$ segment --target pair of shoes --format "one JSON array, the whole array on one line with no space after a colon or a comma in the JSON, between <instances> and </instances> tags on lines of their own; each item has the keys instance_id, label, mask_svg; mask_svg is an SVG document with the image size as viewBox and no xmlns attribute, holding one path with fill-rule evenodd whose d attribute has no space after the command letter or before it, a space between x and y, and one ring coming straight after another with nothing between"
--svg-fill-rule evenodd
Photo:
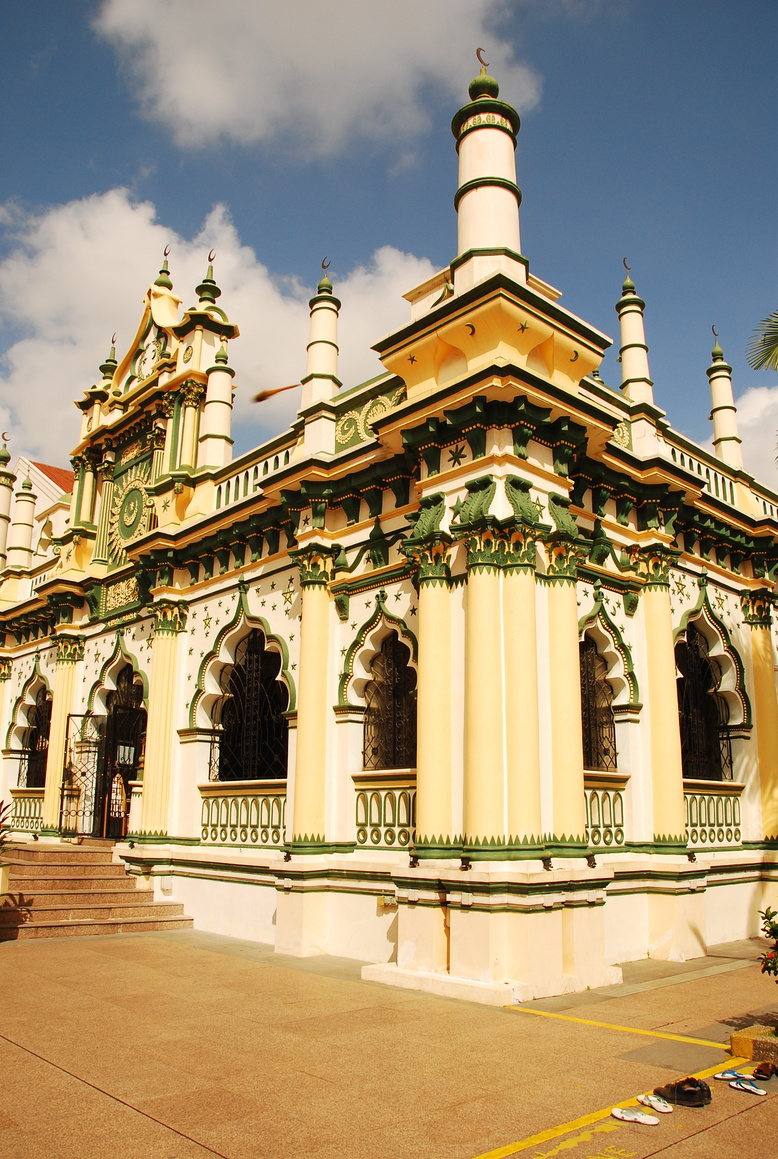
<instances>
[{"instance_id":1,"label":"pair of shoes","mask_svg":"<svg viewBox=\"0 0 778 1159\"><path fill-rule=\"evenodd\" d=\"M755 1068L751 1077L763 1081L767 1081L774 1076L778 1077L778 1066L769 1061L765 1061L758 1064Z\"/></svg>"},{"instance_id":2,"label":"pair of shoes","mask_svg":"<svg viewBox=\"0 0 778 1159\"><path fill-rule=\"evenodd\" d=\"M746 1076L740 1071L734 1068L730 1068L718 1073L714 1076L715 1080L725 1081L729 1082L734 1081L738 1081Z\"/></svg>"},{"instance_id":3,"label":"pair of shoes","mask_svg":"<svg viewBox=\"0 0 778 1159\"><path fill-rule=\"evenodd\" d=\"M755 1095L761 1096L765 1096L767 1093L765 1089L759 1086L747 1076L743 1076L737 1081L732 1081L729 1085L734 1089Z\"/></svg>"},{"instance_id":4,"label":"pair of shoes","mask_svg":"<svg viewBox=\"0 0 778 1159\"><path fill-rule=\"evenodd\" d=\"M659 1121L657 1117L648 1114L633 1108L628 1108L614 1107L611 1111L611 1116L621 1121L646 1125L658 1125Z\"/></svg>"},{"instance_id":5,"label":"pair of shoes","mask_svg":"<svg viewBox=\"0 0 778 1159\"><path fill-rule=\"evenodd\" d=\"M709 1104L712 1098L710 1089L707 1083L691 1076L675 1083L662 1087L655 1088L653 1093L671 1104L692 1107L701 1107Z\"/></svg>"},{"instance_id":6,"label":"pair of shoes","mask_svg":"<svg viewBox=\"0 0 778 1159\"><path fill-rule=\"evenodd\" d=\"M639 1103L661 1113L672 1113L673 1108L665 1099L660 1097L655 1094L642 1094L637 1097Z\"/></svg>"}]
</instances>

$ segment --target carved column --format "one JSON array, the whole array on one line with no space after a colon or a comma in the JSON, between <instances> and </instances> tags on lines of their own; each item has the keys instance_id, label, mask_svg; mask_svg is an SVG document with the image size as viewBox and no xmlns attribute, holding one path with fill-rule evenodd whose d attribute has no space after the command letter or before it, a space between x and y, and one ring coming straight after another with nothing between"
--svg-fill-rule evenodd
<instances>
[{"instance_id":1,"label":"carved column","mask_svg":"<svg viewBox=\"0 0 778 1159\"><path fill-rule=\"evenodd\" d=\"M413 535L403 543L403 552L417 565L418 571L417 755L416 833L414 849L418 856L428 858L458 855L462 844L455 841L453 831L451 768L452 764L451 717L451 613L448 562L450 538L438 530L445 508L444 495L437 494L423 498Z\"/></svg>"},{"instance_id":2,"label":"carved column","mask_svg":"<svg viewBox=\"0 0 778 1159\"><path fill-rule=\"evenodd\" d=\"M42 816L41 834L53 835L59 832L61 789L66 754L68 716L72 712L79 665L84 656L84 637L73 634L61 634L56 637L57 656L52 701L52 712L50 726Z\"/></svg>"},{"instance_id":3,"label":"carved column","mask_svg":"<svg viewBox=\"0 0 778 1159\"><path fill-rule=\"evenodd\" d=\"M354 844L327 842L327 770L331 709L330 669L329 665L331 612L328 585L334 560L339 552L339 547L311 544L290 553L299 570L301 586L302 621L300 631L300 649L294 798L291 847L296 853L318 853L352 849Z\"/></svg>"},{"instance_id":4,"label":"carved column","mask_svg":"<svg viewBox=\"0 0 778 1159\"><path fill-rule=\"evenodd\" d=\"M193 380L187 380L182 389L183 422L182 427L180 467L194 469L196 464L196 452L199 414L200 403L205 393L205 387Z\"/></svg>"},{"instance_id":5,"label":"carved column","mask_svg":"<svg viewBox=\"0 0 778 1159\"><path fill-rule=\"evenodd\" d=\"M106 451L102 460L97 469L102 479L98 527L93 558L95 562L108 563L108 540L113 501L113 494L114 486L113 477L115 457L112 451Z\"/></svg>"},{"instance_id":6,"label":"carved column","mask_svg":"<svg viewBox=\"0 0 778 1159\"><path fill-rule=\"evenodd\" d=\"M676 670L670 594L669 573L676 554L660 545L643 549L640 556L640 569L646 577L643 599L646 652L652 788L654 843L673 852L686 846L684 807L682 756L676 680Z\"/></svg>"},{"instance_id":7,"label":"carved column","mask_svg":"<svg viewBox=\"0 0 778 1159\"><path fill-rule=\"evenodd\" d=\"M755 716L756 720L763 837L768 840L778 838L778 700L776 696L775 669L771 628L772 622L771 607L774 599L769 591L762 589L742 593L741 600L745 621L750 624Z\"/></svg>"},{"instance_id":8,"label":"carved column","mask_svg":"<svg viewBox=\"0 0 778 1159\"><path fill-rule=\"evenodd\" d=\"M141 820L142 836L166 836L168 832L170 792L175 736L175 702L178 664L179 636L185 631L189 607L182 602L164 600L154 604L155 626L152 648L151 678L149 692L148 717Z\"/></svg>"},{"instance_id":9,"label":"carved column","mask_svg":"<svg viewBox=\"0 0 778 1159\"><path fill-rule=\"evenodd\" d=\"M179 392L170 392L165 395L162 405L163 414L167 420L165 437L162 474L168 474L177 468L178 460L180 397Z\"/></svg>"}]
</instances>

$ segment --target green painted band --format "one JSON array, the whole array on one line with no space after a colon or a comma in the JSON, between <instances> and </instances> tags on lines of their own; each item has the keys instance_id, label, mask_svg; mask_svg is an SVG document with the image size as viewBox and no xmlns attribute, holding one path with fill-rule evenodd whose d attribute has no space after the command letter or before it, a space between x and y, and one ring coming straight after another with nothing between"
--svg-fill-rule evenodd
<instances>
[{"instance_id":1,"label":"green painted band","mask_svg":"<svg viewBox=\"0 0 778 1159\"><path fill-rule=\"evenodd\" d=\"M306 347L306 351L310 350L312 346L323 344L329 345L334 348L336 352L339 352L339 347L337 343L331 340L323 338L317 338L308 343Z\"/></svg>"},{"instance_id":2,"label":"green painted band","mask_svg":"<svg viewBox=\"0 0 778 1159\"><path fill-rule=\"evenodd\" d=\"M495 187L504 189L512 194L516 198L517 206L521 206L522 196L521 191L516 183L504 178L488 176L483 176L467 182L459 187L454 197L454 207L457 212L463 197L468 193L482 187Z\"/></svg>"},{"instance_id":3,"label":"green painted band","mask_svg":"<svg viewBox=\"0 0 778 1159\"><path fill-rule=\"evenodd\" d=\"M645 302L635 294L621 296L615 307L620 316L622 313L629 312L637 307L641 312L645 307Z\"/></svg>"},{"instance_id":4,"label":"green painted band","mask_svg":"<svg viewBox=\"0 0 778 1159\"><path fill-rule=\"evenodd\" d=\"M632 349L641 349L646 352L648 352L648 348L646 344L638 342L632 342L624 345L620 347L619 353L622 354L626 351Z\"/></svg>"}]
</instances>

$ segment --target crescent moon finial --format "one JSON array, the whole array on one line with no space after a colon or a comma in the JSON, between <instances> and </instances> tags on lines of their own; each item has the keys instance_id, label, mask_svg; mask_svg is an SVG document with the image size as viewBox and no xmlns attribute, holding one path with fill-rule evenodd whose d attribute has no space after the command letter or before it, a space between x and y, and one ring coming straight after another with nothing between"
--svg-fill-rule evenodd
<instances>
[{"instance_id":1,"label":"crescent moon finial","mask_svg":"<svg viewBox=\"0 0 778 1159\"><path fill-rule=\"evenodd\" d=\"M115 332L112 337L111 342L111 346L115 346L117 338L117 333Z\"/></svg>"},{"instance_id":2,"label":"crescent moon finial","mask_svg":"<svg viewBox=\"0 0 778 1159\"><path fill-rule=\"evenodd\" d=\"M718 333L715 327L715 325L712 325L711 328L714 337L718 338Z\"/></svg>"},{"instance_id":3,"label":"crescent moon finial","mask_svg":"<svg viewBox=\"0 0 778 1159\"><path fill-rule=\"evenodd\" d=\"M477 58L480 64L485 68L490 67L489 63L483 59L483 54L485 50L482 48L477 48L476 53Z\"/></svg>"},{"instance_id":4,"label":"crescent moon finial","mask_svg":"<svg viewBox=\"0 0 778 1159\"><path fill-rule=\"evenodd\" d=\"M631 271L631 267L627 264L627 260L625 256L623 259L623 264L625 269L629 274Z\"/></svg>"},{"instance_id":5,"label":"crescent moon finial","mask_svg":"<svg viewBox=\"0 0 778 1159\"><path fill-rule=\"evenodd\" d=\"M163 258L167 259L171 251L171 248L169 244L165 246L163 253Z\"/></svg>"},{"instance_id":6,"label":"crescent moon finial","mask_svg":"<svg viewBox=\"0 0 778 1159\"><path fill-rule=\"evenodd\" d=\"M3 442L6 443L10 441L10 436L8 433L4 432L3 431L2 436Z\"/></svg>"},{"instance_id":7,"label":"crescent moon finial","mask_svg":"<svg viewBox=\"0 0 778 1159\"><path fill-rule=\"evenodd\" d=\"M321 264L322 270L326 271L331 266L331 262L326 255Z\"/></svg>"},{"instance_id":8,"label":"crescent moon finial","mask_svg":"<svg viewBox=\"0 0 778 1159\"><path fill-rule=\"evenodd\" d=\"M214 261L215 255L216 250L212 248L209 253L208 258L208 262L211 263Z\"/></svg>"}]
</instances>

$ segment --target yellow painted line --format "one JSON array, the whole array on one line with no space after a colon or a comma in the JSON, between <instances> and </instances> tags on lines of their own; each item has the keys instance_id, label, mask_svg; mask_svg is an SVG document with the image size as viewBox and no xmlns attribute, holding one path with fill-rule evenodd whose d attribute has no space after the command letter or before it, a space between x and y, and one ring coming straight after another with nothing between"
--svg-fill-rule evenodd
<instances>
[{"instance_id":1,"label":"yellow painted line","mask_svg":"<svg viewBox=\"0 0 778 1159\"><path fill-rule=\"evenodd\" d=\"M566 1021L661 1039L675 1041L716 1048L725 1051L730 1047L721 1043L658 1031L606 1023L564 1015L559 1013L536 1010L518 1006L510 1006L503 1008L516 1012Z\"/></svg>"},{"instance_id":2,"label":"yellow painted line","mask_svg":"<svg viewBox=\"0 0 778 1159\"><path fill-rule=\"evenodd\" d=\"M606 1125L603 1120L610 1119L612 1109L616 1106L623 1108L639 1105L636 1096L629 1099L539 1133L528 1138L474 1157L474 1159L505 1159L528 1149L556 1139L563 1135L582 1129L597 1123L603 1124L599 1127L595 1127L592 1132L588 1132L578 1141L570 1140L565 1150L574 1148L580 1142L589 1141L593 1131L615 1130L624 1125L616 1120ZM718 1072L722 1066L721 1062L716 1066L696 1073L692 1076L703 1080ZM727 1069L744 1065L749 1061L738 1057L727 1060L726 1065ZM544 1159L544 1157L535 1157L535 1159Z\"/></svg>"}]
</instances>

